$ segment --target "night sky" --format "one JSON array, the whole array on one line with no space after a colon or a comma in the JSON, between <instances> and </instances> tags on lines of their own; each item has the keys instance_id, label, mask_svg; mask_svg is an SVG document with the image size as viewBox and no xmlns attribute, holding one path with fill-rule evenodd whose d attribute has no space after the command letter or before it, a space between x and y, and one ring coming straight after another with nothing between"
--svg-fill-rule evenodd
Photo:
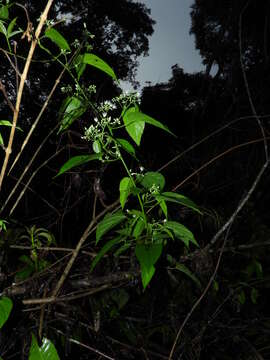
<instances>
[{"instance_id":1,"label":"night sky","mask_svg":"<svg viewBox=\"0 0 270 360\"><path fill-rule=\"evenodd\" d=\"M194 36L189 34L191 24L190 13L190 7L194 2L194 0L139 0L151 9L151 16L156 22L154 29L154 34L149 39L150 47L149 56L139 58L140 65L138 69L137 78L143 88L149 80L154 84L160 82L165 82L171 77L171 66L177 64L184 69L185 72L196 72L204 69L199 53L195 48ZM128 89L132 86L125 84L123 88Z\"/></svg>"}]
</instances>

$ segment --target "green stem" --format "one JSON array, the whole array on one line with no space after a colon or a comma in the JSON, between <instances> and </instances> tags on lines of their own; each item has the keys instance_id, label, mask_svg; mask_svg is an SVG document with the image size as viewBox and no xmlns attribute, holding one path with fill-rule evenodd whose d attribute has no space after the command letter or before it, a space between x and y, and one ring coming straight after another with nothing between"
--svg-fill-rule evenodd
<instances>
[{"instance_id":1,"label":"green stem","mask_svg":"<svg viewBox=\"0 0 270 360\"><path fill-rule=\"evenodd\" d=\"M116 143L117 150L118 150L120 155L119 157L128 175L131 180L134 187L136 187L135 181L134 180L124 160L120 152L118 145ZM147 223L146 215L145 212L143 203L141 198L139 194L137 194L137 196L141 209L144 219L145 223Z\"/></svg>"}]
</instances>

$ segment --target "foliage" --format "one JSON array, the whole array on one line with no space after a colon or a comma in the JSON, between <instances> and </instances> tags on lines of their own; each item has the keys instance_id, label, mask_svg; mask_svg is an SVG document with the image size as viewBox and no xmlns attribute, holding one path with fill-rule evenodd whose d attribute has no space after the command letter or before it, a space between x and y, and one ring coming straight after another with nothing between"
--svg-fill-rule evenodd
<instances>
[{"instance_id":1,"label":"foliage","mask_svg":"<svg viewBox=\"0 0 270 360\"><path fill-rule=\"evenodd\" d=\"M172 134L168 128L158 121L140 111L137 94L122 94L110 101L106 101L98 105L91 105L96 111L96 116L92 125L85 129L84 139L91 142L94 154L88 155L78 155L68 160L61 168L57 176L64 173L74 167L93 160L99 160L105 163L114 162L118 160L122 163L127 175L120 182L119 188L120 192L120 202L122 210L115 213L107 214L103 220L98 223L96 233L96 245L102 237L113 229L116 235L122 235L121 240L118 236L104 245L91 267L92 271L98 262L113 246L135 248L135 254L140 264L143 286L145 289L155 272L154 265L160 257L168 239L181 239L188 248L189 242L193 242L197 247L198 245L192 233L180 223L168 220L167 202L174 202L191 208L200 213L198 207L190 200L184 196L173 192L163 192L165 181L164 177L159 172L133 173L129 170L122 154L122 148L134 157L136 154L134 149L127 139L122 139L122 144L118 139L117 133L122 127L139 147L146 123ZM63 118L60 127L61 131L68 128L78 116L77 112L70 113L69 122L67 123L64 110ZM138 208L123 210L130 197L137 198ZM158 206L164 214L165 219L146 215L152 212ZM99 61L99 69L114 77L108 65ZM81 99L84 95L82 91L78 95ZM85 54L80 59L83 61ZM86 63L93 65L90 61ZM77 63L79 69L81 64ZM78 90L81 87L77 84Z\"/></svg>"},{"instance_id":2,"label":"foliage","mask_svg":"<svg viewBox=\"0 0 270 360\"><path fill-rule=\"evenodd\" d=\"M43 228L38 228L34 225L30 227L27 227L25 233L20 235L19 239L22 243L25 239L29 244L30 242L31 248L30 257L26 255L23 255L18 259L25 264L25 268L17 273L17 278L24 279L30 276L33 272L37 272L42 270L47 267L49 263L45 260L39 257L38 251L41 250L43 245L50 246L53 242L55 245L55 240L53 235L47 229ZM45 239L45 244L43 243Z\"/></svg>"},{"instance_id":3,"label":"foliage","mask_svg":"<svg viewBox=\"0 0 270 360\"><path fill-rule=\"evenodd\" d=\"M11 299L7 297L1 297L0 300L0 328L2 328L5 323L8 319L13 306L13 303Z\"/></svg>"},{"instance_id":4,"label":"foliage","mask_svg":"<svg viewBox=\"0 0 270 360\"><path fill-rule=\"evenodd\" d=\"M37 340L34 335L32 335L32 339L29 356L28 360L58 360L60 359L55 348L53 344L49 339L43 338L41 347L39 347Z\"/></svg>"}]
</instances>

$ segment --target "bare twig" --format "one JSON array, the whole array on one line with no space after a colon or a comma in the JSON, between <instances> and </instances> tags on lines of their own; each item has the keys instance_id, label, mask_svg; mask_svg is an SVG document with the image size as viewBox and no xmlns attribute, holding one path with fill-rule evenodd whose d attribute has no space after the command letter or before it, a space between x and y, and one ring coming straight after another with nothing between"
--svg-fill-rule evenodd
<instances>
[{"instance_id":1,"label":"bare twig","mask_svg":"<svg viewBox=\"0 0 270 360\"><path fill-rule=\"evenodd\" d=\"M11 198L20 184L23 178L29 169L32 164L39 153L44 144L45 144L51 135L56 129L58 126L57 124L48 134L41 143L31 158L29 162L25 167L24 170L21 175L17 181L17 182L9 194L2 207L0 210L1 213L5 208ZM26 186L29 186L29 183L31 182L28 181Z\"/></svg>"},{"instance_id":2,"label":"bare twig","mask_svg":"<svg viewBox=\"0 0 270 360\"><path fill-rule=\"evenodd\" d=\"M32 188L28 185L27 187L30 192L31 192L40 199L50 208L60 216L61 215L58 209L53 206L50 202L43 197ZM17 181L19 180L15 177L11 175L10 176L10 177ZM23 182L20 183L24 186L26 186L27 185Z\"/></svg>"},{"instance_id":3,"label":"bare twig","mask_svg":"<svg viewBox=\"0 0 270 360\"><path fill-rule=\"evenodd\" d=\"M259 142L265 141L265 138L260 138L262 139L257 139L246 142L235 146L228 149L220 154L219 154L204 164L196 170L190 175L184 179L181 183L177 184L172 190L173 191L175 191L185 184L190 179L208 166L213 163L217 160L226 155L238 149L248 145L255 144ZM267 139L270 139L270 137L267 137Z\"/></svg>"},{"instance_id":4,"label":"bare twig","mask_svg":"<svg viewBox=\"0 0 270 360\"><path fill-rule=\"evenodd\" d=\"M45 305L42 305L41 308L40 318L39 327L39 338L42 339L43 327L44 322L45 310ZM47 294L47 288L45 288L43 298L45 298Z\"/></svg>"},{"instance_id":5,"label":"bare twig","mask_svg":"<svg viewBox=\"0 0 270 360\"><path fill-rule=\"evenodd\" d=\"M52 329L66 338L69 342L76 344L93 352L98 355L99 355L99 360L101 356L101 358L104 358L110 360L115 360L115 358L113 358L92 347L72 338L66 337L66 334L64 333L60 330L54 328Z\"/></svg>"},{"instance_id":6,"label":"bare twig","mask_svg":"<svg viewBox=\"0 0 270 360\"><path fill-rule=\"evenodd\" d=\"M223 252L228 236L230 228L228 228L227 233L224 240L222 248L220 252L216 266L214 271L208 283L200 297L198 299L192 307L190 311L185 318L179 330L178 331L169 355L168 360L172 360L173 359L173 355L177 344L180 338L183 329L193 313L198 306L201 302L207 293L215 278L218 270Z\"/></svg>"},{"instance_id":7,"label":"bare twig","mask_svg":"<svg viewBox=\"0 0 270 360\"><path fill-rule=\"evenodd\" d=\"M20 150L17 155L10 168L8 173L9 175L16 163L19 159L32 134L36 127L39 122L39 121L47 107L54 93L64 74L67 69L67 68L74 59L74 58L77 54L77 52L75 52L68 62L67 66L64 67L60 73L53 86L37 117L32 125L30 130L27 135L22 145Z\"/></svg>"},{"instance_id":8,"label":"bare twig","mask_svg":"<svg viewBox=\"0 0 270 360\"><path fill-rule=\"evenodd\" d=\"M15 108L13 114L13 120L11 129L9 137L8 145L5 152L5 156L0 175L0 191L1 189L6 170L10 155L12 151L12 146L14 138L15 130L17 123L20 107L23 91L25 83L30 66L33 55L42 29L47 18L48 13L53 2L53 0L48 0L45 8L42 14L37 28L35 32L35 36L33 37L27 58L22 75L20 81L19 88L17 96Z\"/></svg>"},{"instance_id":9,"label":"bare twig","mask_svg":"<svg viewBox=\"0 0 270 360\"><path fill-rule=\"evenodd\" d=\"M12 61L8 53L5 49L1 48L0 47L0 51L2 51L7 58L12 68L15 70L16 74L16 79L19 75L20 79L22 75L21 74L18 69L18 68L16 64L17 61L15 63L15 65ZM15 57L16 61L17 59L15 55Z\"/></svg>"},{"instance_id":10,"label":"bare twig","mask_svg":"<svg viewBox=\"0 0 270 360\"><path fill-rule=\"evenodd\" d=\"M247 193L239 203L236 209L228 220L223 226L215 235L207 246L207 249L215 244L221 235L234 221L239 213L243 208L246 204L255 190L257 186L269 164L269 159L267 138L259 116L258 116L252 99L246 74L244 67L242 56L242 17L249 4L249 0L241 11L239 19L239 40L240 62L242 71L244 79L245 86L247 93L248 98L252 112L257 122L262 134L264 142L265 162L262 167L251 186Z\"/></svg>"},{"instance_id":11,"label":"bare twig","mask_svg":"<svg viewBox=\"0 0 270 360\"><path fill-rule=\"evenodd\" d=\"M119 206L119 199L110 205L100 213L96 217L92 219L90 223L84 232L77 245L75 250L72 255L67 265L55 288L52 293L52 297L54 298L56 297L64 282L67 277L74 262L77 257L82 246L88 237L95 229L95 225L98 221L101 218L110 210L114 209L118 204Z\"/></svg>"},{"instance_id":12,"label":"bare twig","mask_svg":"<svg viewBox=\"0 0 270 360\"><path fill-rule=\"evenodd\" d=\"M15 203L10 211L9 215L11 216L21 199L29 185L34 177L42 167L43 167L51 160L56 156L62 151L65 149L63 148L62 148L59 150L49 158L45 161L34 171L29 179L26 183L23 189L17 198Z\"/></svg>"},{"instance_id":13,"label":"bare twig","mask_svg":"<svg viewBox=\"0 0 270 360\"><path fill-rule=\"evenodd\" d=\"M71 301L91 295L105 290L111 287L111 284L107 284L103 285L98 288L91 289L87 291L84 291L78 294L74 295L57 297L53 296L45 298L30 299L26 299L21 302L25 305L31 305L48 304Z\"/></svg>"},{"instance_id":14,"label":"bare twig","mask_svg":"<svg viewBox=\"0 0 270 360\"><path fill-rule=\"evenodd\" d=\"M177 161L189 152L191 151L209 139L218 134L227 128L228 128L232 125L242 120L244 120L251 119L255 117L254 115L250 115L248 116L240 117L233 120L224 125L211 133L197 142L192 145L181 153L177 155L158 169L159 172L163 170L169 166L173 163ZM259 119L266 119L270 117L270 113L269 115L258 115Z\"/></svg>"},{"instance_id":15,"label":"bare twig","mask_svg":"<svg viewBox=\"0 0 270 360\"><path fill-rule=\"evenodd\" d=\"M1 80L0 81L0 90L3 94L6 101L9 107L12 111L13 113L15 109L14 106L8 97L7 93L6 92L5 86L3 84Z\"/></svg>"},{"instance_id":16,"label":"bare twig","mask_svg":"<svg viewBox=\"0 0 270 360\"><path fill-rule=\"evenodd\" d=\"M65 71L65 67L61 72L56 81L41 109L37 117L31 127L31 128L27 134L27 135L21 147L21 148L13 162L9 170L8 174L10 174L11 171L20 157L32 134L36 127L40 119L48 105L48 104L60 81Z\"/></svg>"}]
</instances>

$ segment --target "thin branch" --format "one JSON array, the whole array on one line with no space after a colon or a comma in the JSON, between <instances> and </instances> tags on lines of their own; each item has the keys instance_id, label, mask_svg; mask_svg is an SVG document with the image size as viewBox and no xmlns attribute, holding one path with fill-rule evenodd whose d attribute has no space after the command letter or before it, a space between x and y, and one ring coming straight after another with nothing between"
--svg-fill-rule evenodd
<instances>
[{"instance_id":1,"label":"thin branch","mask_svg":"<svg viewBox=\"0 0 270 360\"><path fill-rule=\"evenodd\" d=\"M56 81L48 96L41 109L36 119L32 125L31 128L27 134L27 135L22 145L20 150L17 155L10 168L8 173L9 175L16 163L19 159L32 134L36 127L40 119L48 105L49 102L61 79L65 71L65 67L61 72Z\"/></svg>"},{"instance_id":2,"label":"thin branch","mask_svg":"<svg viewBox=\"0 0 270 360\"><path fill-rule=\"evenodd\" d=\"M19 71L17 65L16 67L16 63L14 64L9 56L8 52L5 49L1 48L0 47L0 51L2 51L4 53L8 60L11 66L15 71L16 73L16 77L19 76L21 78L22 75L21 74ZM15 55L14 55L16 59L17 59Z\"/></svg>"},{"instance_id":3,"label":"thin branch","mask_svg":"<svg viewBox=\"0 0 270 360\"><path fill-rule=\"evenodd\" d=\"M51 160L55 157L62 151L65 149L63 148L62 148L59 150L49 158L45 161L34 171L29 179L26 183L23 189L17 198L16 201L13 206L9 213L9 216L11 216L21 199L25 192L32 180L41 168L42 168Z\"/></svg>"},{"instance_id":4,"label":"thin branch","mask_svg":"<svg viewBox=\"0 0 270 360\"><path fill-rule=\"evenodd\" d=\"M68 275L74 262L77 257L82 246L88 237L95 229L95 225L98 221L101 218L110 210L114 209L118 204L119 206L119 199L110 205L100 213L96 217L92 219L90 223L84 232L77 245L75 250L72 255L65 269L52 293L52 298L55 298L57 295Z\"/></svg>"},{"instance_id":5,"label":"thin branch","mask_svg":"<svg viewBox=\"0 0 270 360\"><path fill-rule=\"evenodd\" d=\"M29 162L25 167L21 175L17 181L17 182L9 194L1 209L0 208L0 213L3 211L11 198L20 184L23 178L29 169L35 159L39 153L41 149L54 131L55 131L58 126L57 124L48 134L41 143L37 149L34 154L31 158ZM29 186L29 181L28 184Z\"/></svg>"},{"instance_id":6,"label":"thin branch","mask_svg":"<svg viewBox=\"0 0 270 360\"><path fill-rule=\"evenodd\" d=\"M257 113L252 99L250 90L246 74L244 67L242 52L242 17L247 8L249 4L249 0L241 11L239 19L239 42L240 60L241 68L243 75L246 90L251 109L261 131L264 140L265 162L255 179L248 192L243 198L238 205L236 209L228 220L212 239L206 247L208 249L215 244L221 235L234 221L239 213L243 208L246 204L255 190L257 186L269 164L268 144L267 142L268 138L266 137L265 132L260 119Z\"/></svg>"},{"instance_id":7,"label":"thin branch","mask_svg":"<svg viewBox=\"0 0 270 360\"><path fill-rule=\"evenodd\" d=\"M255 190L264 173L268 166L268 160L262 167L249 190L242 200L241 200L236 209L227 221L222 227L214 236L209 243L205 248L205 250L209 250L209 248L213 246L222 234L225 231L231 226L240 212L246 204Z\"/></svg>"},{"instance_id":8,"label":"thin branch","mask_svg":"<svg viewBox=\"0 0 270 360\"><path fill-rule=\"evenodd\" d=\"M52 329L63 336L68 341L75 344L87 349L93 352L98 355L100 360L100 357L110 360L115 360L115 358L113 358L90 346L80 342L79 341L72 338L67 337L65 333L60 330L53 328Z\"/></svg>"},{"instance_id":9,"label":"thin branch","mask_svg":"<svg viewBox=\"0 0 270 360\"><path fill-rule=\"evenodd\" d=\"M242 120L252 119L253 118L266 119L270 117L270 113L269 115L260 115L262 116L257 115L257 118L253 115L246 116L237 118L233 120L219 128L215 130L211 133L192 145L181 153L177 155L157 170L159 172L163 170L169 166L173 163L177 161L189 152L203 143L209 139L237 122L241 121Z\"/></svg>"},{"instance_id":10,"label":"thin branch","mask_svg":"<svg viewBox=\"0 0 270 360\"><path fill-rule=\"evenodd\" d=\"M105 290L111 287L113 285L109 284L104 284L106 285L103 285L98 288L92 289L88 291L83 291L82 293L75 295L66 296L58 297L53 296L45 298L29 299L22 300L23 305L30 305L49 304L62 302L66 302L76 300L80 298L86 297L91 295Z\"/></svg>"},{"instance_id":11,"label":"thin branch","mask_svg":"<svg viewBox=\"0 0 270 360\"><path fill-rule=\"evenodd\" d=\"M21 78L14 111L13 116L13 120L11 129L9 137L8 145L5 152L5 156L0 175L0 191L1 189L6 170L10 155L11 154L15 131L18 119L19 113L22 97L24 87L27 77L33 55L42 29L47 18L48 13L53 2L53 0L48 0L45 8L42 14L37 28L35 34L34 38L32 40L28 55Z\"/></svg>"},{"instance_id":12,"label":"thin branch","mask_svg":"<svg viewBox=\"0 0 270 360\"><path fill-rule=\"evenodd\" d=\"M50 202L43 197L28 185L27 187L29 191L33 193L33 194L39 198L50 208L55 212L59 215L57 216L61 216L61 215L58 209L53 206ZM14 176L10 175L10 177L17 181L19 180ZM24 186L26 186L27 185L23 182L20 183Z\"/></svg>"},{"instance_id":13,"label":"thin branch","mask_svg":"<svg viewBox=\"0 0 270 360\"><path fill-rule=\"evenodd\" d=\"M263 138L259 138L261 139L257 139L246 142L235 146L228 149L220 154L219 154L204 164L192 173L187 177L180 183L175 186L172 190L172 191L176 191L178 189L182 186L189 180L194 176L211 164L217 160L230 153L236 150L245 146L257 143L266 140ZM270 137L267 137L267 139L270 139Z\"/></svg>"},{"instance_id":14,"label":"thin branch","mask_svg":"<svg viewBox=\"0 0 270 360\"><path fill-rule=\"evenodd\" d=\"M190 318L207 293L215 278L220 265L220 263L223 252L229 233L230 228L228 228L227 233L224 240L216 265L215 269L208 283L203 292L192 307L190 311L185 318L179 330L178 331L172 347L170 353L168 360L172 360L175 349L178 342L182 333L183 329Z\"/></svg>"},{"instance_id":15,"label":"thin branch","mask_svg":"<svg viewBox=\"0 0 270 360\"><path fill-rule=\"evenodd\" d=\"M71 253L75 251L76 250L72 248L54 247L36 247L36 250L52 252L66 252ZM16 245L10 245L10 248L14 249L23 250L32 250L32 246ZM84 250L83 249L82 253L89 256L94 258L95 257L97 256L97 253ZM105 254L104 257L108 257L109 256ZM123 256L122 257L123 259Z\"/></svg>"},{"instance_id":16,"label":"thin branch","mask_svg":"<svg viewBox=\"0 0 270 360\"><path fill-rule=\"evenodd\" d=\"M74 58L77 54L77 52L76 51L70 59L67 65L63 68L55 82L38 115L31 127L31 128L26 137L22 145L20 150L12 164L8 173L9 175L16 163L19 159L32 134L36 127L39 122L39 121L47 107L54 93L64 74L67 69L68 68L66 67L70 65Z\"/></svg>"},{"instance_id":17,"label":"thin branch","mask_svg":"<svg viewBox=\"0 0 270 360\"><path fill-rule=\"evenodd\" d=\"M14 106L8 97L8 95L7 95L5 87L1 80L0 81L0 91L2 92L5 99L9 107L12 111L13 113L15 110Z\"/></svg>"}]
</instances>

